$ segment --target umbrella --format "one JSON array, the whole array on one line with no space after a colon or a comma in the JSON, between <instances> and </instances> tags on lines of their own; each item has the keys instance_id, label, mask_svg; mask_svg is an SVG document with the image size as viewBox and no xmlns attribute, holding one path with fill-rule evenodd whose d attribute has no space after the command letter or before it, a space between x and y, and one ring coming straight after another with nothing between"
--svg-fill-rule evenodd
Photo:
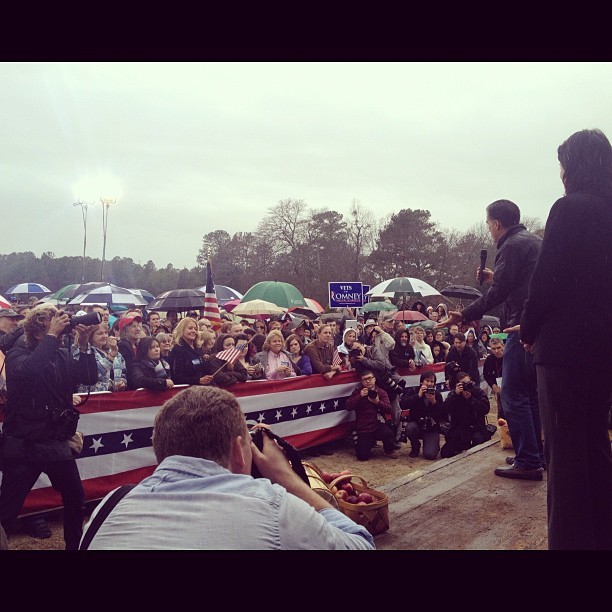
<instances>
[{"instance_id":1,"label":"umbrella","mask_svg":"<svg viewBox=\"0 0 612 612\"><path fill-rule=\"evenodd\" d=\"M398 277L381 282L367 292L366 295L370 296L401 297L407 295L422 297L440 295L440 293L432 286L421 280L409 277Z\"/></svg>"},{"instance_id":2,"label":"umbrella","mask_svg":"<svg viewBox=\"0 0 612 612\"><path fill-rule=\"evenodd\" d=\"M0 308L12 308L12 307L9 301L1 295L0 296Z\"/></svg>"},{"instance_id":3,"label":"umbrella","mask_svg":"<svg viewBox=\"0 0 612 612\"><path fill-rule=\"evenodd\" d=\"M57 305L68 302L70 298L74 297L78 294L71 293L71 295L66 295L70 292L80 286L80 283L67 285L45 297L38 301L48 303L54 303Z\"/></svg>"},{"instance_id":4,"label":"umbrella","mask_svg":"<svg viewBox=\"0 0 612 612\"><path fill-rule=\"evenodd\" d=\"M306 308L302 307L293 307L289 309L289 312L305 316L311 319L315 319L326 310L321 306L319 302L310 298L304 298L304 299L308 306Z\"/></svg>"},{"instance_id":5,"label":"umbrella","mask_svg":"<svg viewBox=\"0 0 612 612\"><path fill-rule=\"evenodd\" d=\"M439 292L444 296L449 297L461 300L475 300L483 295L478 289L473 287L464 285L450 285Z\"/></svg>"},{"instance_id":6,"label":"umbrella","mask_svg":"<svg viewBox=\"0 0 612 612\"><path fill-rule=\"evenodd\" d=\"M286 308L282 308L273 303L258 299L253 299L255 300L243 301L232 310L232 315L237 316L243 316L250 317L260 315L272 315L283 314L286 310Z\"/></svg>"},{"instance_id":7,"label":"umbrella","mask_svg":"<svg viewBox=\"0 0 612 612\"><path fill-rule=\"evenodd\" d=\"M481 327L485 325L489 325L491 328L496 327L501 327L500 319L494 316L490 315L485 315L481 318L480 323Z\"/></svg>"},{"instance_id":8,"label":"umbrella","mask_svg":"<svg viewBox=\"0 0 612 612\"><path fill-rule=\"evenodd\" d=\"M434 327L437 323L435 321L428 319L426 319L422 321L417 321L410 324L409 327L419 326L425 329L429 329Z\"/></svg>"},{"instance_id":9,"label":"umbrella","mask_svg":"<svg viewBox=\"0 0 612 612\"><path fill-rule=\"evenodd\" d=\"M98 304L102 305L119 304L135 306L147 306L147 301L143 298L130 292L128 289L107 283L101 283L103 285L82 293L71 299L67 305L91 305Z\"/></svg>"},{"instance_id":10,"label":"umbrella","mask_svg":"<svg viewBox=\"0 0 612 612\"><path fill-rule=\"evenodd\" d=\"M222 285L215 285L215 291L218 303L221 305L223 305L229 301L238 300L242 299L243 295L234 289L230 287ZM207 286L203 286L198 288L199 291L205 292Z\"/></svg>"},{"instance_id":11,"label":"umbrella","mask_svg":"<svg viewBox=\"0 0 612 612\"><path fill-rule=\"evenodd\" d=\"M427 320L427 317L418 311L408 310L402 310L396 312L392 315L395 321L396 320L410 321L414 322Z\"/></svg>"},{"instance_id":12,"label":"umbrella","mask_svg":"<svg viewBox=\"0 0 612 612\"><path fill-rule=\"evenodd\" d=\"M42 284L29 282L25 282L14 285L7 290L7 295L21 295L42 294L48 294L52 291Z\"/></svg>"},{"instance_id":13,"label":"umbrella","mask_svg":"<svg viewBox=\"0 0 612 612\"><path fill-rule=\"evenodd\" d=\"M223 304L224 311L228 312L232 312L233 309L240 304L241 300L239 299L235 299L227 301Z\"/></svg>"},{"instance_id":14,"label":"umbrella","mask_svg":"<svg viewBox=\"0 0 612 612\"><path fill-rule=\"evenodd\" d=\"M68 301L84 293L86 293L94 289L108 285L106 284L108 283L101 281L97 282L90 282L65 286L56 293L61 293L61 297L60 299Z\"/></svg>"},{"instance_id":15,"label":"umbrella","mask_svg":"<svg viewBox=\"0 0 612 612\"><path fill-rule=\"evenodd\" d=\"M253 301L251 300L258 299L270 302L282 308L301 307L309 307L301 293L294 285L285 282L269 281L262 281L251 287L243 296L242 302Z\"/></svg>"},{"instance_id":16,"label":"umbrella","mask_svg":"<svg viewBox=\"0 0 612 612\"><path fill-rule=\"evenodd\" d=\"M141 297L147 301L147 303L148 303L154 300L156 298L148 291L143 289L133 288L129 288L128 290L135 295L137 295Z\"/></svg>"},{"instance_id":17,"label":"umbrella","mask_svg":"<svg viewBox=\"0 0 612 612\"><path fill-rule=\"evenodd\" d=\"M384 301L375 301L366 303L363 307L363 311L366 312L394 311L398 310L396 306L391 303Z\"/></svg>"},{"instance_id":18,"label":"umbrella","mask_svg":"<svg viewBox=\"0 0 612 612\"><path fill-rule=\"evenodd\" d=\"M175 289L163 293L159 295L151 302L147 306L147 311L184 311L204 309L205 303L205 292L195 289Z\"/></svg>"}]
</instances>

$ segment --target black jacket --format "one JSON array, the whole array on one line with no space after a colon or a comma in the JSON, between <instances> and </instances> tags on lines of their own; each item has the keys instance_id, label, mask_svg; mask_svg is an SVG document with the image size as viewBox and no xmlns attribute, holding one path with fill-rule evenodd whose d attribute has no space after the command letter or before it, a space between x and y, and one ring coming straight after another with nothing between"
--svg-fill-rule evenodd
<instances>
[{"instance_id":1,"label":"black jacket","mask_svg":"<svg viewBox=\"0 0 612 612\"><path fill-rule=\"evenodd\" d=\"M491 388L497 383L496 379L502 376L503 355L498 359L495 355L491 354L486 359L483 365L483 378Z\"/></svg>"},{"instance_id":2,"label":"black jacket","mask_svg":"<svg viewBox=\"0 0 612 612\"><path fill-rule=\"evenodd\" d=\"M539 259L533 273L521 322L520 336L523 341L534 345L534 363L569 366L577 363L594 364L608 370L603 376L611 376L610 353L612 342L612 212L612 202L587 193L574 193L556 201L549 214ZM577 305L576 299L592 301L593 306L588 311Z\"/></svg>"},{"instance_id":3,"label":"black jacket","mask_svg":"<svg viewBox=\"0 0 612 612\"><path fill-rule=\"evenodd\" d=\"M410 411L408 417L408 422L415 422L421 424L421 419L433 419L434 423L428 422L428 429L436 429L439 431L439 423L449 421L448 414L441 394L437 390L435 393L436 404L431 404L425 401L425 396L421 397L416 393L408 398L405 403L402 403L402 409L407 409Z\"/></svg>"},{"instance_id":4,"label":"black jacket","mask_svg":"<svg viewBox=\"0 0 612 612\"><path fill-rule=\"evenodd\" d=\"M142 361L134 360L128 370L128 385L130 389L137 389L142 388L154 391L163 391L167 390L166 379L170 378L170 368L165 359L162 363L167 365L166 372L166 376L163 378L156 376L155 367L151 360Z\"/></svg>"},{"instance_id":5,"label":"black jacket","mask_svg":"<svg viewBox=\"0 0 612 612\"><path fill-rule=\"evenodd\" d=\"M504 314L502 318L502 327L513 326L519 323L526 298L530 279L536 264L542 243L542 239L538 236L527 231L524 225L518 224L511 227L497 243L497 253L495 259L493 284L482 296L462 311L463 320L468 322L480 320L482 316L500 304L504 303Z\"/></svg>"},{"instance_id":6,"label":"black jacket","mask_svg":"<svg viewBox=\"0 0 612 612\"><path fill-rule=\"evenodd\" d=\"M476 351L467 345L465 347L461 353L453 346L449 349L446 359L447 363L454 361L458 363L460 371L462 371L469 375L472 381L479 385L481 379L478 368L479 364L479 359Z\"/></svg>"},{"instance_id":7,"label":"black jacket","mask_svg":"<svg viewBox=\"0 0 612 612\"><path fill-rule=\"evenodd\" d=\"M209 364L209 359L205 357L199 348L194 349L182 340L178 344L173 347L169 355L168 361L171 369L171 378L175 384L186 384L193 385L198 384L201 377L205 375L211 375L214 371Z\"/></svg>"},{"instance_id":8,"label":"black jacket","mask_svg":"<svg viewBox=\"0 0 612 612\"><path fill-rule=\"evenodd\" d=\"M92 385L96 383L98 376L96 360L93 351L87 354L79 353L78 360L70 358L67 349L59 348L61 340L51 335L45 335L33 350L20 341L6 355L7 385L7 401L3 429L4 434L46 447L44 460L57 460L73 458L67 442L76 429L76 419L70 429L66 429L66 422L60 413L72 414L77 418L72 403L72 395L78 384ZM33 452L30 457L35 458Z\"/></svg>"},{"instance_id":9,"label":"black jacket","mask_svg":"<svg viewBox=\"0 0 612 612\"><path fill-rule=\"evenodd\" d=\"M490 405L489 400L484 392L479 387L474 389L469 399L464 398L462 394L457 394L454 390L449 392L444 402L444 409L449 416L451 425L449 432L451 436L460 430L481 429L486 432L486 423L485 416L490 412Z\"/></svg>"},{"instance_id":10,"label":"black jacket","mask_svg":"<svg viewBox=\"0 0 612 612\"><path fill-rule=\"evenodd\" d=\"M24 330L23 326L19 326L16 330L12 332L8 332L0 331L0 350L6 355L10 349L14 346L16 342L19 338L23 334Z\"/></svg>"}]
</instances>

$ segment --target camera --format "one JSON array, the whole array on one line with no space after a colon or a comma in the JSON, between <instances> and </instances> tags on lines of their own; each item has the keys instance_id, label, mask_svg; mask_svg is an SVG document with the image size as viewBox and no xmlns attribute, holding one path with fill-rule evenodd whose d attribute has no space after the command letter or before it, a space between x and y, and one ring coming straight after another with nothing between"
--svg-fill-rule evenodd
<instances>
[{"instance_id":1,"label":"camera","mask_svg":"<svg viewBox=\"0 0 612 612\"><path fill-rule=\"evenodd\" d=\"M436 390L433 387L429 388L429 387L425 389L425 393L429 395L435 395Z\"/></svg>"},{"instance_id":2,"label":"camera","mask_svg":"<svg viewBox=\"0 0 612 612\"><path fill-rule=\"evenodd\" d=\"M369 389L367 395L367 397L371 399L374 399L379 396L377 391L373 389Z\"/></svg>"},{"instance_id":3,"label":"camera","mask_svg":"<svg viewBox=\"0 0 612 612\"><path fill-rule=\"evenodd\" d=\"M349 356L349 358L356 358L362 355L360 349L351 349L348 354Z\"/></svg>"},{"instance_id":4,"label":"camera","mask_svg":"<svg viewBox=\"0 0 612 612\"><path fill-rule=\"evenodd\" d=\"M402 394L404 390L406 385L406 381L395 374L386 373L382 380L385 387L389 390L395 393Z\"/></svg>"},{"instance_id":5,"label":"camera","mask_svg":"<svg viewBox=\"0 0 612 612\"><path fill-rule=\"evenodd\" d=\"M462 382L463 387L463 391L472 392L474 389L476 385L475 384L473 381L468 381L463 383Z\"/></svg>"},{"instance_id":6,"label":"camera","mask_svg":"<svg viewBox=\"0 0 612 612\"><path fill-rule=\"evenodd\" d=\"M434 424L431 418L432 417L422 417L418 419L418 425L420 430L425 432L432 431L434 428Z\"/></svg>"},{"instance_id":7,"label":"camera","mask_svg":"<svg viewBox=\"0 0 612 612\"><path fill-rule=\"evenodd\" d=\"M71 313L63 312L63 314L68 314L69 318L70 318L68 326L66 327L64 331L67 332L71 331L76 326L80 324L87 326L96 325L100 324L102 321L102 315L98 312L93 312L83 315L72 315Z\"/></svg>"},{"instance_id":8,"label":"camera","mask_svg":"<svg viewBox=\"0 0 612 612\"><path fill-rule=\"evenodd\" d=\"M293 470L304 482L310 486L310 482L307 475L299 454L296 448L288 442L268 429L264 428L259 428L249 431L252 441L259 450L263 452L263 437L264 433L281 447L285 455L289 461ZM257 467L254 460L252 461L251 474L253 478L261 478L262 476Z\"/></svg>"}]
</instances>

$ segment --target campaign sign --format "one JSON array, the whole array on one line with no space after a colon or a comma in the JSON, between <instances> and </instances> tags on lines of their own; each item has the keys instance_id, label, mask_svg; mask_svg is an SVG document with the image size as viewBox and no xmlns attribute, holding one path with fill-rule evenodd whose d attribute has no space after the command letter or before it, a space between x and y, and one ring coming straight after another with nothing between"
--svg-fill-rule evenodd
<instances>
[{"instance_id":1,"label":"campaign sign","mask_svg":"<svg viewBox=\"0 0 612 612\"><path fill-rule=\"evenodd\" d=\"M371 296L366 295L369 290L370 290L370 286L368 285L363 284L362 287L362 293L363 297L362 301L364 305L365 304L369 302L369 297Z\"/></svg>"},{"instance_id":2,"label":"campaign sign","mask_svg":"<svg viewBox=\"0 0 612 612\"><path fill-rule=\"evenodd\" d=\"M328 282L329 294L329 302L330 308L360 308L363 304L363 286L361 282Z\"/></svg>"}]
</instances>

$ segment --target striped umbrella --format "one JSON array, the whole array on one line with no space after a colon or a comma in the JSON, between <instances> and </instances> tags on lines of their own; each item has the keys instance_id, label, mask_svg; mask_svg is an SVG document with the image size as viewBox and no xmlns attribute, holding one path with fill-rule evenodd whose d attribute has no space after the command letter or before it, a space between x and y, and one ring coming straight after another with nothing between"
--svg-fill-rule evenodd
<instances>
[{"instance_id":1,"label":"striped umbrella","mask_svg":"<svg viewBox=\"0 0 612 612\"><path fill-rule=\"evenodd\" d=\"M0 296L0 308L10 308L12 307L9 301L1 295Z\"/></svg>"},{"instance_id":2,"label":"striped umbrella","mask_svg":"<svg viewBox=\"0 0 612 612\"><path fill-rule=\"evenodd\" d=\"M156 297L146 290L142 289L134 288L130 288L129 291L136 295L140 296L144 299L149 303L155 299L155 298Z\"/></svg>"},{"instance_id":3,"label":"striped umbrella","mask_svg":"<svg viewBox=\"0 0 612 612\"><path fill-rule=\"evenodd\" d=\"M7 295L22 295L45 294L51 293L51 290L42 284L29 282L25 282L14 285L7 290Z\"/></svg>"},{"instance_id":4,"label":"striped umbrella","mask_svg":"<svg viewBox=\"0 0 612 612\"><path fill-rule=\"evenodd\" d=\"M78 295L69 301L67 305L91 305L98 304L110 306L110 304L118 304L134 306L147 306L148 302L143 298L131 292L127 289L105 282L102 286L94 288Z\"/></svg>"}]
</instances>

